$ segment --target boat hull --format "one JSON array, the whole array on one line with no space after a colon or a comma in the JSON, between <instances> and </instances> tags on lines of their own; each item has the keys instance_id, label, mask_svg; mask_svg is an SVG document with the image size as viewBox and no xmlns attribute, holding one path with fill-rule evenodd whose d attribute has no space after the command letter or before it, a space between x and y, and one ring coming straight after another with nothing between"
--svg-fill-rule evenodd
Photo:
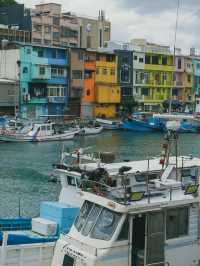
<instances>
[{"instance_id":1,"label":"boat hull","mask_svg":"<svg viewBox=\"0 0 200 266\"><path fill-rule=\"evenodd\" d=\"M95 135L101 133L103 131L103 127L101 126L102 127L91 128L89 127L85 127L80 131L80 135Z\"/></svg>"},{"instance_id":2,"label":"boat hull","mask_svg":"<svg viewBox=\"0 0 200 266\"><path fill-rule=\"evenodd\" d=\"M161 131L161 128L153 124L150 124L150 123L138 120L126 120L128 121L124 121L122 125L123 129L124 129L140 132L150 132Z\"/></svg>"},{"instance_id":3,"label":"boat hull","mask_svg":"<svg viewBox=\"0 0 200 266\"><path fill-rule=\"evenodd\" d=\"M36 142L53 141L68 140L72 140L75 136L75 135L79 133L79 131L74 131L76 132L69 132L61 134L45 136L36 136L18 135L0 135L0 139L1 141L10 142Z\"/></svg>"}]
</instances>

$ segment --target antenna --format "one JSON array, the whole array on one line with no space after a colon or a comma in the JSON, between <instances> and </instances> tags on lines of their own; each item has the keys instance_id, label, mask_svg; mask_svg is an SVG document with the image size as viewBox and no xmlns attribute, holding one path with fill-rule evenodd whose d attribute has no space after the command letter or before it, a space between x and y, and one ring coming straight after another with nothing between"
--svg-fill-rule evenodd
<instances>
[{"instance_id":1,"label":"antenna","mask_svg":"<svg viewBox=\"0 0 200 266\"><path fill-rule=\"evenodd\" d=\"M174 38L174 42L173 55L173 64L175 67L175 58L176 46L177 36L178 22L179 14L180 4L180 0L176 0L178 1L177 3L176 18ZM171 89L170 102L169 109L169 113L171 113L172 101L172 86ZM174 76L173 74L173 84L175 83Z\"/></svg>"}]
</instances>

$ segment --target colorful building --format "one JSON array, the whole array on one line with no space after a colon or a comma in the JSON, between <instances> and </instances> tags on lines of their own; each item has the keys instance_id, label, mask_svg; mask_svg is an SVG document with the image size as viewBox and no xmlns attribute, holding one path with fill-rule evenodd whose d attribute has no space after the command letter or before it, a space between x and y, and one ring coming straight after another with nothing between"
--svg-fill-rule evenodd
<instances>
[{"instance_id":1,"label":"colorful building","mask_svg":"<svg viewBox=\"0 0 200 266\"><path fill-rule=\"evenodd\" d=\"M117 80L117 57L113 52L97 51L87 50L85 54L85 61L84 65L85 69L84 74L84 82L82 100L81 113L82 117L104 117L109 118L117 116L117 107L120 102L121 97L120 92L120 87Z\"/></svg>"},{"instance_id":2,"label":"colorful building","mask_svg":"<svg viewBox=\"0 0 200 266\"><path fill-rule=\"evenodd\" d=\"M154 44L149 43L144 40L135 40L134 42L135 46L133 54L133 65L134 87L134 91L136 98L141 105L142 108L147 111L159 111L162 107L163 102L171 97L171 92L174 84L173 77L174 70L173 57L168 46L162 46Z\"/></svg>"},{"instance_id":3,"label":"colorful building","mask_svg":"<svg viewBox=\"0 0 200 266\"><path fill-rule=\"evenodd\" d=\"M176 66L175 73L175 82L174 87L172 90L172 97L176 99L183 103L187 104L191 104L193 99L192 95L193 93L192 87L193 81L193 75L192 60L189 56L177 55L175 57L175 68Z\"/></svg>"},{"instance_id":4,"label":"colorful building","mask_svg":"<svg viewBox=\"0 0 200 266\"><path fill-rule=\"evenodd\" d=\"M33 118L42 116L46 115L53 116L60 116L64 115L66 105L68 97L68 50L56 47L49 47L33 45L25 45L20 48L20 112L23 117L28 117Z\"/></svg>"},{"instance_id":5,"label":"colorful building","mask_svg":"<svg viewBox=\"0 0 200 266\"><path fill-rule=\"evenodd\" d=\"M70 71L69 88L69 100L68 104L69 112L72 115L76 117L80 117L80 112L81 100L83 91L84 75L84 66L85 54L85 50L81 48L70 48L69 53L69 63L70 61L69 67Z\"/></svg>"}]
</instances>

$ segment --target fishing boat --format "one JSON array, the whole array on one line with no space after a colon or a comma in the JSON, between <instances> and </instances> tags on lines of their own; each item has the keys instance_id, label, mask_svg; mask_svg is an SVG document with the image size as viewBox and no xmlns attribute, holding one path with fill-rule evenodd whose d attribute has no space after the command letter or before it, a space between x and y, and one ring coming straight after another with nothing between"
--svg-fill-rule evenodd
<instances>
[{"instance_id":1,"label":"fishing boat","mask_svg":"<svg viewBox=\"0 0 200 266\"><path fill-rule=\"evenodd\" d=\"M178 121L180 122L180 126L178 130L179 133L199 133L200 131L200 122L199 117L198 117L195 115L179 113L168 113L164 114L154 114L152 118L159 119L163 125L163 130L167 131L166 130L166 123L169 121Z\"/></svg>"},{"instance_id":2,"label":"fishing boat","mask_svg":"<svg viewBox=\"0 0 200 266\"><path fill-rule=\"evenodd\" d=\"M65 131L61 131L56 129L56 127L55 123L34 123L30 129L30 125L21 129L21 130L14 132L4 131L6 132L1 132L0 136L0 140L2 141L13 142L36 142L47 141L66 140L70 140L74 138L76 134L78 134L80 130L75 128L76 129L72 129Z\"/></svg>"},{"instance_id":3,"label":"fishing boat","mask_svg":"<svg viewBox=\"0 0 200 266\"><path fill-rule=\"evenodd\" d=\"M81 195L83 199L83 203L79 214L72 226L68 234L61 234L57 242L53 258L52 266L75 265L96 266L114 265L147 266L162 266L166 265L175 266L179 265L183 266L194 265L198 265L200 260L199 225L200 221L199 210L200 197L199 184L199 176L188 178L186 182L178 177L172 178L168 166L162 174L159 179L149 179L147 174L145 184L132 184L127 182L126 173L121 173L120 177L124 185L115 187L101 181L92 181L83 188Z\"/></svg>"},{"instance_id":4,"label":"fishing boat","mask_svg":"<svg viewBox=\"0 0 200 266\"><path fill-rule=\"evenodd\" d=\"M152 114L144 112L137 112L139 113L135 113L131 116L125 119L122 124L122 128L128 130L136 131L141 132L151 132L162 131L163 125L161 122L162 121L158 118L154 118L152 115Z\"/></svg>"},{"instance_id":5,"label":"fishing boat","mask_svg":"<svg viewBox=\"0 0 200 266\"><path fill-rule=\"evenodd\" d=\"M82 123L79 125L80 129L79 135L87 136L88 135L93 135L100 134L103 130L103 126L102 126L98 123L94 121L90 121L87 123Z\"/></svg>"},{"instance_id":6,"label":"fishing boat","mask_svg":"<svg viewBox=\"0 0 200 266\"><path fill-rule=\"evenodd\" d=\"M103 126L104 129L111 130L117 130L121 128L121 122L117 120L112 120L100 118L96 118L96 122Z\"/></svg>"}]
</instances>

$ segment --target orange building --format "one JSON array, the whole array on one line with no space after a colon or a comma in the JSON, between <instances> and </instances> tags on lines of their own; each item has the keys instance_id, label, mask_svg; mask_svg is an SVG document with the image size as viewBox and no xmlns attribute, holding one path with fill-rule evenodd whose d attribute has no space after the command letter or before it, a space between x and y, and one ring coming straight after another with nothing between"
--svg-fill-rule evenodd
<instances>
[{"instance_id":1,"label":"orange building","mask_svg":"<svg viewBox=\"0 0 200 266\"><path fill-rule=\"evenodd\" d=\"M103 117L108 118L115 117L117 112L117 106L120 102L120 87L117 83L117 59L116 55L112 53L87 50L85 57L85 65L84 63L85 70L83 90L81 111L82 117Z\"/></svg>"}]
</instances>

